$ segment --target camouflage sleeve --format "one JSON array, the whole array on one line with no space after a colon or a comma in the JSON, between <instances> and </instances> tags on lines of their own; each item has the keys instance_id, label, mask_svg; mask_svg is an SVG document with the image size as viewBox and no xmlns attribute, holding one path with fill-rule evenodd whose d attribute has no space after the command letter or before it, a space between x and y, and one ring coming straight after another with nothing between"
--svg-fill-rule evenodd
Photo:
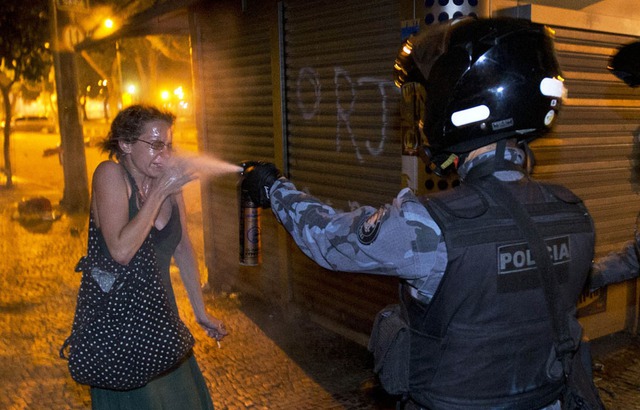
<instances>
[{"instance_id":1,"label":"camouflage sleeve","mask_svg":"<svg viewBox=\"0 0 640 410\"><path fill-rule=\"evenodd\" d=\"M612 252L596 261L592 266L589 283L590 290L593 291L610 284L636 278L640 275L640 265L637 254L635 240L626 242L623 249L617 252Z\"/></svg>"},{"instance_id":2,"label":"camouflage sleeve","mask_svg":"<svg viewBox=\"0 0 640 410\"><path fill-rule=\"evenodd\" d=\"M437 277L430 287L436 286L446 264L446 255L444 251L440 228L436 225L426 209L409 189L402 190L392 202L377 209L369 206L360 207L349 212L341 212L307 194L297 190L291 182L283 178L275 183L271 191L271 203L273 212L303 252L321 266L336 271L357 272L397 276L419 282L418 289L424 286L433 272L437 272Z\"/></svg>"}]
</instances>

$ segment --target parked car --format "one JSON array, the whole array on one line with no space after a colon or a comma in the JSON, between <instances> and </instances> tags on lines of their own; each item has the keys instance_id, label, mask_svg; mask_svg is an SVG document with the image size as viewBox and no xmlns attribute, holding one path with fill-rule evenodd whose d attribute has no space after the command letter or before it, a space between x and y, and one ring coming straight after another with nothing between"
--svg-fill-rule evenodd
<instances>
[{"instance_id":1,"label":"parked car","mask_svg":"<svg viewBox=\"0 0 640 410\"><path fill-rule=\"evenodd\" d=\"M54 133L56 130L55 122L53 118L45 116L19 116L12 119L11 126L12 131L35 132L39 132ZM2 121L1 127L4 128L5 122Z\"/></svg>"}]
</instances>

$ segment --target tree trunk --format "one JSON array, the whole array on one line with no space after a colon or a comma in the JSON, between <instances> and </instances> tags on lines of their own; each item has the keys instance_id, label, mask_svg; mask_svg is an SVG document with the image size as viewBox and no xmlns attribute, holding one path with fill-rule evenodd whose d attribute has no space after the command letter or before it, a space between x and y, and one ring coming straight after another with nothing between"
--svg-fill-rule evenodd
<instances>
[{"instance_id":1,"label":"tree trunk","mask_svg":"<svg viewBox=\"0 0 640 410\"><path fill-rule=\"evenodd\" d=\"M53 0L51 5L52 9L51 30L54 40L53 52L58 106L58 114L61 140L62 160L64 179L64 192L60 205L64 211L72 213L89 211L89 194L83 131L79 113L76 57L72 49L63 49L60 40L58 26L63 27L71 21L67 11L57 10Z\"/></svg>"},{"instance_id":2,"label":"tree trunk","mask_svg":"<svg viewBox=\"0 0 640 410\"><path fill-rule=\"evenodd\" d=\"M3 146L4 160L4 167L3 171L6 177L6 181L5 185L7 189L13 187L12 178L12 168L10 150L10 139L11 131L10 127L11 119L11 108L10 93L11 83L7 88L1 87L2 94L3 98L5 115L4 140Z\"/></svg>"},{"instance_id":3,"label":"tree trunk","mask_svg":"<svg viewBox=\"0 0 640 410\"><path fill-rule=\"evenodd\" d=\"M59 52L57 56L60 70L56 70L56 77L58 100L58 107L62 154L62 162L64 177L64 191L62 200L60 204L66 212L86 212L89 208L89 194L83 131L80 119L77 97L78 93L77 80L77 70L75 56L72 52Z\"/></svg>"}]
</instances>

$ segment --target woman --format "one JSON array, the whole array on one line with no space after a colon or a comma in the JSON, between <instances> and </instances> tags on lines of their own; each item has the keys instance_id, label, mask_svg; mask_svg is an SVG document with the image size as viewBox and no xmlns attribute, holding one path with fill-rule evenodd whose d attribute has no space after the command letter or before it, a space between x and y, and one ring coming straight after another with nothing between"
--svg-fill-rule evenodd
<instances>
[{"instance_id":1,"label":"woman","mask_svg":"<svg viewBox=\"0 0 640 410\"><path fill-rule=\"evenodd\" d=\"M172 127L176 116L151 106L135 105L122 110L112 122L110 133L101 147L110 154L110 159L99 164L93 175L91 211L109 253L116 262L125 265L131 260L147 237L152 234L158 264L166 291L173 309L177 311L169 270L172 256L177 264L197 321L209 336L218 339L226 335L223 323L206 312L201 290L199 269L186 228L185 205L181 191L184 185L195 178L189 170L172 157ZM142 388L126 391L118 391L96 388L91 388L92 408L100 409L214 409L204 378L194 358L191 354L178 368L153 380ZM134 215L130 220L130 206Z\"/></svg>"}]
</instances>

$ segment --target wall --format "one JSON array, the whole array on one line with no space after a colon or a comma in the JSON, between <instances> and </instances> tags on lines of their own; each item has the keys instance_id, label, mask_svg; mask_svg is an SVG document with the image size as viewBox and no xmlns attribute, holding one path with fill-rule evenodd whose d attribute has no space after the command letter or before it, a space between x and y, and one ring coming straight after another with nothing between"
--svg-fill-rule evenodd
<instances>
[{"instance_id":1,"label":"wall","mask_svg":"<svg viewBox=\"0 0 640 410\"><path fill-rule=\"evenodd\" d=\"M637 21L640 21L640 14L637 7L630 7L630 1L618 0L605 0L597 2L589 1L578 2L574 1L524 1L502 0L491 0L491 6L493 12L512 7L530 6L533 11L532 20L552 25L556 25L580 29L639 36L640 34ZM576 2L581 5L590 4L584 7L577 7Z\"/></svg>"}]
</instances>

